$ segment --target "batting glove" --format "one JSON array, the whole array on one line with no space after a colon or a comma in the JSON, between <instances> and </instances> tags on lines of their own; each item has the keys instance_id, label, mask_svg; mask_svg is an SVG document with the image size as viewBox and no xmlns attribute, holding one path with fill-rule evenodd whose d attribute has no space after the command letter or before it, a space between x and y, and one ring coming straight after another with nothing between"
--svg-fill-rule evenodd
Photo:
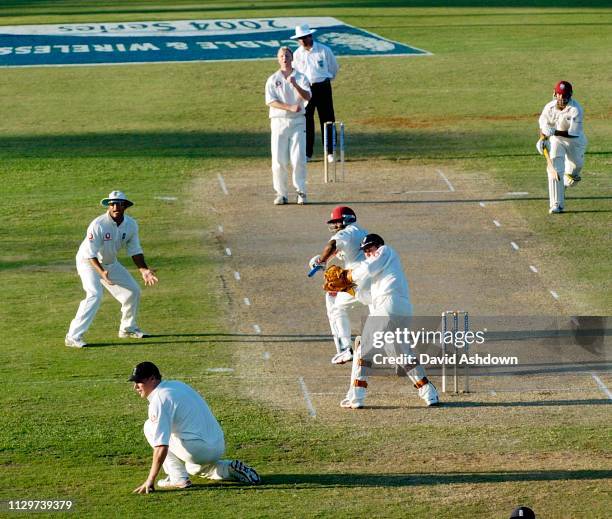
<instances>
[{"instance_id":1,"label":"batting glove","mask_svg":"<svg viewBox=\"0 0 612 519\"><path fill-rule=\"evenodd\" d=\"M309 268L312 269L318 266L324 267L326 263L321 261L321 256L319 255L315 255L309 262Z\"/></svg>"},{"instance_id":2,"label":"batting glove","mask_svg":"<svg viewBox=\"0 0 612 519\"><path fill-rule=\"evenodd\" d=\"M554 136L555 132L555 128L553 127L547 127L545 128L541 128L541 133L547 137L548 138Z\"/></svg>"}]
</instances>

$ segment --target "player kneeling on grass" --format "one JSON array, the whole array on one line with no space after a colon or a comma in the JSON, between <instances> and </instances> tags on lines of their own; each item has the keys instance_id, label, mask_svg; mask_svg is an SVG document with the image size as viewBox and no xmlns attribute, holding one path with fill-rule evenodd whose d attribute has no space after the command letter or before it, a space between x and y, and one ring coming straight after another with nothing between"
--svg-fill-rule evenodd
<instances>
[{"instance_id":1,"label":"player kneeling on grass","mask_svg":"<svg viewBox=\"0 0 612 519\"><path fill-rule=\"evenodd\" d=\"M260 482L260 477L254 469L238 460L220 460L225 450L224 434L219 424L201 395L188 385L179 381L162 381L162 377L156 365L150 362L142 362L135 367L129 381L134 382L134 390L142 397L149 400L148 419L144 425L144 433L153 450L153 459L149 474L145 482L134 490L134 493L144 494L155 491L154 481L162 467L167 475L166 479L158 480L157 487L166 489L185 489L192 486L189 475L195 475L214 480L235 480L253 485Z\"/></svg>"},{"instance_id":2,"label":"player kneeling on grass","mask_svg":"<svg viewBox=\"0 0 612 519\"><path fill-rule=\"evenodd\" d=\"M369 234L363 238L360 247L365 255L365 260L349 271L336 266L329 267L325 274L326 282L323 288L327 291L346 291L350 293L362 283L371 283L370 287L371 301L369 305L369 317L412 316L412 306L410 300L408 281L404 273L399 255L390 247L384 244L383 238L376 234ZM365 372L368 363L363 356L360 340L356 340L353 360L350 386L346 396L340 405L344 408L358 409L364 407L368 384ZM439 396L435 387L427 378L423 366L416 365L402 366L421 397L429 407L439 405Z\"/></svg>"}]
</instances>

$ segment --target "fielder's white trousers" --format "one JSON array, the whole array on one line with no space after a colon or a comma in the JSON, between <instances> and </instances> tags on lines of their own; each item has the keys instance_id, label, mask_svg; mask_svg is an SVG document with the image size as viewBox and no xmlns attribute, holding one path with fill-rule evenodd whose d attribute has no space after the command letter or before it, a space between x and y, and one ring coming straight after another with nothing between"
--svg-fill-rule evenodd
<instances>
[{"instance_id":1,"label":"fielder's white trousers","mask_svg":"<svg viewBox=\"0 0 612 519\"><path fill-rule=\"evenodd\" d=\"M369 316L412 316L412 306L409 298L407 297L395 295L387 295L373 298L372 302L369 306Z\"/></svg>"},{"instance_id":2,"label":"fielder's white trousers","mask_svg":"<svg viewBox=\"0 0 612 519\"><path fill-rule=\"evenodd\" d=\"M557 206L563 208L565 188L564 183L564 175L575 175L579 176L584 164L584 158L586 150L587 141L583 138L576 138L572 139L563 137L554 136L550 138L550 154L553 165L560 177L559 181L548 178L549 196L549 204L550 208Z\"/></svg>"},{"instance_id":3,"label":"fielder's white trousers","mask_svg":"<svg viewBox=\"0 0 612 519\"><path fill-rule=\"evenodd\" d=\"M164 471L174 483L186 479L191 475L199 474L210 479L216 480L231 479L229 471L230 460L220 460L225 450L224 438L220 438L213 441L208 441L200 439L182 440L173 434L171 434L166 458L163 464ZM155 427L148 419L144 425L144 433L150 446L155 448L154 441Z\"/></svg>"},{"instance_id":4,"label":"fielder's white trousers","mask_svg":"<svg viewBox=\"0 0 612 519\"><path fill-rule=\"evenodd\" d=\"M306 128L305 117L301 116L296 118L271 118L271 144L273 187L278 196L288 197L288 181L289 169L291 168L293 185L296 191L306 194L306 157L305 153L306 139Z\"/></svg>"},{"instance_id":5,"label":"fielder's white trousers","mask_svg":"<svg viewBox=\"0 0 612 519\"><path fill-rule=\"evenodd\" d=\"M124 266L117 261L103 267L108 271L110 280L115 284L109 285L103 280L89 261L76 260L77 271L81 279L86 296L80 303L75 317L70 324L68 335L75 338L81 338L91 325L101 303L103 295L103 287L107 289L112 296L122 304L121 309L122 315L120 329L125 330L137 327L136 320L141 290L138 284Z\"/></svg>"}]
</instances>

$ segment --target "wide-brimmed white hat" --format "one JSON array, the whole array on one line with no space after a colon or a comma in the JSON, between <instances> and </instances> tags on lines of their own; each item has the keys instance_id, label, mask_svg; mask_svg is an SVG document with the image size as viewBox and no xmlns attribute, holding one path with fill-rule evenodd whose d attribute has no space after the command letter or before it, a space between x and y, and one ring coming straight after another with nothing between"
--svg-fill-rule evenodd
<instances>
[{"instance_id":1,"label":"wide-brimmed white hat","mask_svg":"<svg viewBox=\"0 0 612 519\"><path fill-rule=\"evenodd\" d=\"M295 31L295 35L290 37L290 39L298 39L303 38L316 32L316 29L311 29L308 24L304 24L296 26Z\"/></svg>"},{"instance_id":2,"label":"wide-brimmed white hat","mask_svg":"<svg viewBox=\"0 0 612 519\"><path fill-rule=\"evenodd\" d=\"M124 203L125 207L129 207L134 205L126 196L123 192L115 190L110 193L107 198L101 199L101 205L106 207L112 202L116 202L120 201Z\"/></svg>"}]
</instances>

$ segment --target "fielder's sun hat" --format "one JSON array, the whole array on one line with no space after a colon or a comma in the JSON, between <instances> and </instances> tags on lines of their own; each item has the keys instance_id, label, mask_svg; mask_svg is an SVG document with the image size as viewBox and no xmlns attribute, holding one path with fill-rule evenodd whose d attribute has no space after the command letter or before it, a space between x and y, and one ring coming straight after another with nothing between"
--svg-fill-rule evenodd
<instances>
[{"instance_id":1,"label":"fielder's sun hat","mask_svg":"<svg viewBox=\"0 0 612 519\"><path fill-rule=\"evenodd\" d=\"M316 29L311 29L308 24L304 24L296 26L295 31L295 35L290 37L290 39L298 39L303 38L316 32Z\"/></svg>"},{"instance_id":2,"label":"fielder's sun hat","mask_svg":"<svg viewBox=\"0 0 612 519\"><path fill-rule=\"evenodd\" d=\"M110 193L108 197L101 200L101 205L106 207L112 202L123 202L126 208L134 205L127 197L123 192L115 190Z\"/></svg>"},{"instance_id":3,"label":"fielder's sun hat","mask_svg":"<svg viewBox=\"0 0 612 519\"><path fill-rule=\"evenodd\" d=\"M145 361L136 365L133 370L132 374L128 380L128 381L133 382L141 382L153 376L161 381L161 375L156 365L149 361Z\"/></svg>"},{"instance_id":4,"label":"fielder's sun hat","mask_svg":"<svg viewBox=\"0 0 612 519\"><path fill-rule=\"evenodd\" d=\"M520 518L527 519L535 519L535 514L531 508L523 506L520 506L512 511L510 519L516 519Z\"/></svg>"}]
</instances>

